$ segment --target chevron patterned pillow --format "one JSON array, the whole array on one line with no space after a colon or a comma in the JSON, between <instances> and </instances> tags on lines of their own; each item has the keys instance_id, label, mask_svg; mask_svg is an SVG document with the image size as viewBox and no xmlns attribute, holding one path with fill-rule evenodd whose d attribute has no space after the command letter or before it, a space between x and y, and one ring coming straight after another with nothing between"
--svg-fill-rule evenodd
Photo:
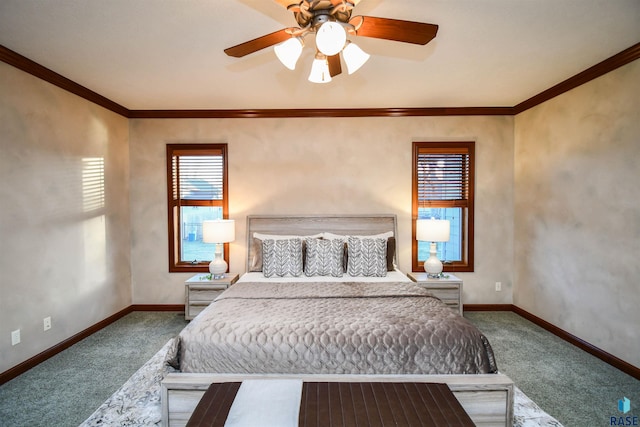
<instances>
[{"instance_id":1,"label":"chevron patterned pillow","mask_svg":"<svg viewBox=\"0 0 640 427\"><path fill-rule=\"evenodd\" d=\"M343 273L344 242L340 240L327 240L307 238L305 241L306 245L306 254L304 271L307 276L325 276L342 277Z\"/></svg>"},{"instance_id":2,"label":"chevron patterned pillow","mask_svg":"<svg viewBox=\"0 0 640 427\"><path fill-rule=\"evenodd\" d=\"M297 277L303 274L302 251L302 240L299 238L285 239L281 240L267 239L263 241L263 273L265 277L271 277L276 276L281 277L289 275Z\"/></svg>"},{"instance_id":3,"label":"chevron patterned pillow","mask_svg":"<svg viewBox=\"0 0 640 427\"><path fill-rule=\"evenodd\" d=\"M348 262L347 271L350 276L383 277L387 275L387 262L386 258L387 246L387 238L366 238L348 237Z\"/></svg>"}]
</instances>

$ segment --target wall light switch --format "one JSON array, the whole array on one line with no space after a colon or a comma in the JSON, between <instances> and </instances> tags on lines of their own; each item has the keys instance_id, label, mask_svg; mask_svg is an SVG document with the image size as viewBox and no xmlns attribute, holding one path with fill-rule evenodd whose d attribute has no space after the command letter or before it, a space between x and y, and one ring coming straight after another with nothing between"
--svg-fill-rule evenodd
<instances>
[{"instance_id":1,"label":"wall light switch","mask_svg":"<svg viewBox=\"0 0 640 427\"><path fill-rule=\"evenodd\" d=\"M501 282L496 282L495 285L495 290L496 292L500 292L501 290Z\"/></svg>"},{"instance_id":2,"label":"wall light switch","mask_svg":"<svg viewBox=\"0 0 640 427\"><path fill-rule=\"evenodd\" d=\"M52 325L51 321L51 317L47 317L43 319L43 327L44 331L51 329Z\"/></svg>"},{"instance_id":3,"label":"wall light switch","mask_svg":"<svg viewBox=\"0 0 640 427\"><path fill-rule=\"evenodd\" d=\"M20 343L21 342L20 329L16 330L11 332L11 339L12 345L16 345Z\"/></svg>"}]
</instances>

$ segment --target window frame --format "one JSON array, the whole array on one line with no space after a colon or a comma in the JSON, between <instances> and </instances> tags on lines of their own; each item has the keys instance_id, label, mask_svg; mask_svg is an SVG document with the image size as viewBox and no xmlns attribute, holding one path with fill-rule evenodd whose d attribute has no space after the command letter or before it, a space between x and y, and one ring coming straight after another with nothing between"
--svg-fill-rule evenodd
<instances>
[{"instance_id":1,"label":"window frame","mask_svg":"<svg viewBox=\"0 0 640 427\"><path fill-rule=\"evenodd\" d=\"M180 206L193 206L222 207L222 218L227 220L229 215L228 206L228 155L227 144L166 144L167 185L168 233L168 252L169 272L189 272L196 273L209 271L208 267L211 260L204 260L194 263L180 260L181 248L182 243L180 210ZM185 156L201 156L222 155L222 200L193 199L180 199L179 182L178 177L174 176L173 158L180 155ZM225 243L223 252L225 261L229 264L229 244ZM213 259L214 251L211 252Z\"/></svg>"},{"instance_id":2,"label":"window frame","mask_svg":"<svg viewBox=\"0 0 640 427\"><path fill-rule=\"evenodd\" d=\"M418 200L418 160L420 154L466 154L468 158L467 183L467 199L455 200L433 201L429 202L428 207L441 208L461 207L463 211L461 232L462 248L462 260L444 263L443 272L474 272L474 204L475 182L475 141L435 141L433 142L413 142L412 185L412 271L424 271L424 261L418 261L418 242L416 238L416 222L419 208L426 206Z\"/></svg>"}]
</instances>

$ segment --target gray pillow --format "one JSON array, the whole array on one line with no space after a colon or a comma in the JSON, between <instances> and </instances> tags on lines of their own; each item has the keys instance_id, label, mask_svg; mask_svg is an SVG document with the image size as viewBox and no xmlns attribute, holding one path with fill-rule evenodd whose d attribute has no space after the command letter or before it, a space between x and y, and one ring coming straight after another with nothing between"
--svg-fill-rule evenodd
<instances>
[{"instance_id":1,"label":"gray pillow","mask_svg":"<svg viewBox=\"0 0 640 427\"><path fill-rule=\"evenodd\" d=\"M348 242L348 260L347 271L350 276L383 277L387 275L387 238L365 238L349 237Z\"/></svg>"},{"instance_id":2,"label":"gray pillow","mask_svg":"<svg viewBox=\"0 0 640 427\"><path fill-rule=\"evenodd\" d=\"M263 241L257 238L253 238L252 246L250 250L251 254L249 270L251 272L261 272L263 268L263 262L262 258L263 252Z\"/></svg>"},{"instance_id":3,"label":"gray pillow","mask_svg":"<svg viewBox=\"0 0 640 427\"><path fill-rule=\"evenodd\" d=\"M305 238L306 249L306 253L304 271L307 276L325 276L342 277L343 274L344 244L341 240L328 240Z\"/></svg>"},{"instance_id":4,"label":"gray pillow","mask_svg":"<svg viewBox=\"0 0 640 427\"><path fill-rule=\"evenodd\" d=\"M276 276L281 277L289 275L297 277L303 274L302 239L298 238L278 240L268 239L263 240L263 273L265 277L271 277Z\"/></svg>"}]
</instances>

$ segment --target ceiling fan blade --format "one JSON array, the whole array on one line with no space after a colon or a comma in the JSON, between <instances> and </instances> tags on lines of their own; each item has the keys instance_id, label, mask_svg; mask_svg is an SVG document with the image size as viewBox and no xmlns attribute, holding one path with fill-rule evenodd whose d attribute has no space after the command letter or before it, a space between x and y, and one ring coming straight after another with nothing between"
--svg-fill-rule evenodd
<instances>
[{"instance_id":1,"label":"ceiling fan blade","mask_svg":"<svg viewBox=\"0 0 640 427\"><path fill-rule=\"evenodd\" d=\"M330 2L332 6L338 6L342 4L343 4L343 0L328 0L328 2ZM348 0L348 3L350 3L354 6L357 6L360 1L362 0ZM284 1L282 0L276 0L279 1Z\"/></svg>"},{"instance_id":2,"label":"ceiling fan blade","mask_svg":"<svg viewBox=\"0 0 640 427\"><path fill-rule=\"evenodd\" d=\"M284 8L289 9L290 7L299 6L302 0L273 0L277 3ZM325 0L323 2L318 3L318 9L327 8L328 5L337 6L343 3L343 0ZM349 2L355 6L362 0L350 0Z\"/></svg>"},{"instance_id":3,"label":"ceiling fan blade","mask_svg":"<svg viewBox=\"0 0 640 427\"><path fill-rule=\"evenodd\" d=\"M438 29L438 25L425 23L367 16L355 16L348 22L354 26L357 36L369 37L389 40L416 44L425 45L436 36Z\"/></svg>"},{"instance_id":4,"label":"ceiling fan blade","mask_svg":"<svg viewBox=\"0 0 640 427\"><path fill-rule=\"evenodd\" d=\"M300 0L273 0L277 3L283 7L286 8L293 5L298 5L300 2Z\"/></svg>"},{"instance_id":5,"label":"ceiling fan blade","mask_svg":"<svg viewBox=\"0 0 640 427\"><path fill-rule=\"evenodd\" d=\"M356 6L360 3L361 0L350 0L349 2ZM341 4L342 2L342 0L332 0L332 3L335 5Z\"/></svg>"},{"instance_id":6,"label":"ceiling fan blade","mask_svg":"<svg viewBox=\"0 0 640 427\"><path fill-rule=\"evenodd\" d=\"M328 56L327 59L329 68L329 72L331 77L334 77L342 72L340 57L340 56L339 52L338 54L332 56Z\"/></svg>"},{"instance_id":7,"label":"ceiling fan blade","mask_svg":"<svg viewBox=\"0 0 640 427\"><path fill-rule=\"evenodd\" d=\"M226 49L224 51L227 55L239 58L255 52L282 42L292 37L290 28L286 28L257 38L240 44Z\"/></svg>"}]
</instances>

